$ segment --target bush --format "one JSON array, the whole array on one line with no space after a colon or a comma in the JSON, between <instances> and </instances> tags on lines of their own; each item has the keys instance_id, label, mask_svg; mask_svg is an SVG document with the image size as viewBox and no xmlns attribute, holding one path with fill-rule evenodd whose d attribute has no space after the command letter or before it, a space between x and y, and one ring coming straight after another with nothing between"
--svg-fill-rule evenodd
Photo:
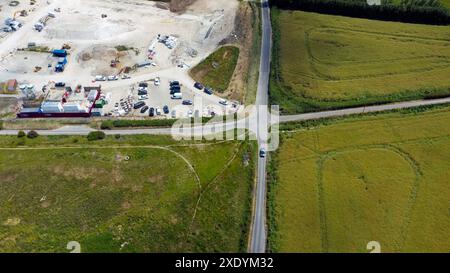
<instances>
[{"instance_id":1,"label":"bush","mask_svg":"<svg viewBox=\"0 0 450 273\"><path fill-rule=\"evenodd\" d=\"M39 135L37 132L32 130L33 131L29 131L27 134L27 137L31 139L37 138Z\"/></svg>"},{"instance_id":2,"label":"bush","mask_svg":"<svg viewBox=\"0 0 450 273\"><path fill-rule=\"evenodd\" d=\"M26 135L24 131L20 130L17 135L18 138L26 137L24 136Z\"/></svg>"},{"instance_id":3,"label":"bush","mask_svg":"<svg viewBox=\"0 0 450 273\"><path fill-rule=\"evenodd\" d=\"M115 128L122 128L143 127L169 127L173 125L176 121L175 119L149 119L145 120L118 120L110 121L112 120L104 121L101 123L100 128L103 130L109 130Z\"/></svg>"},{"instance_id":4,"label":"bush","mask_svg":"<svg viewBox=\"0 0 450 273\"><path fill-rule=\"evenodd\" d=\"M106 136L106 134L104 132L100 131L93 131L88 134L87 139L90 141L101 140L105 138Z\"/></svg>"},{"instance_id":5,"label":"bush","mask_svg":"<svg viewBox=\"0 0 450 273\"><path fill-rule=\"evenodd\" d=\"M113 127L113 122L108 120L109 121L103 121L100 126L101 129L104 130L111 130L114 126Z\"/></svg>"}]
</instances>

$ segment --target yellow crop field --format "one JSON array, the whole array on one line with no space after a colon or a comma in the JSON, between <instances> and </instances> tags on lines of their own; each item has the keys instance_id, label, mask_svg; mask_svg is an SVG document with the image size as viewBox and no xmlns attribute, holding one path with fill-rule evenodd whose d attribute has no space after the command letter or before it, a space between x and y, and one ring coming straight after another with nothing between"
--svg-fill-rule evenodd
<instances>
[{"instance_id":1,"label":"yellow crop field","mask_svg":"<svg viewBox=\"0 0 450 273\"><path fill-rule=\"evenodd\" d=\"M334 121L329 124L284 133L282 144L276 157L276 183L271 190L273 213L270 241L272 251L287 252L368 252L367 245L371 240L381 243L381 252L450 252L450 244L450 138L450 107L425 111L420 114L400 112L364 117L358 117Z\"/></svg>"},{"instance_id":2,"label":"yellow crop field","mask_svg":"<svg viewBox=\"0 0 450 273\"><path fill-rule=\"evenodd\" d=\"M275 11L274 15L275 31L275 80L271 90L273 100L279 104L285 112L299 112L317 109L330 108L416 98L450 93L450 27L412 24L351 18L296 11Z\"/></svg>"}]
</instances>

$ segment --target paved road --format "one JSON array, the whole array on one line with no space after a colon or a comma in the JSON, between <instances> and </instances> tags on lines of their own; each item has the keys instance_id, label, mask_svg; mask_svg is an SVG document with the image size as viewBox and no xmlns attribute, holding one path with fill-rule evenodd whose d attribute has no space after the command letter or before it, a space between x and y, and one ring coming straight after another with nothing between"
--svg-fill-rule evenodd
<instances>
[{"instance_id":1,"label":"paved road","mask_svg":"<svg viewBox=\"0 0 450 273\"><path fill-rule=\"evenodd\" d=\"M443 104L450 103L450 98L444 98L440 99L420 100L380 105L372 106L351 108L339 110L327 111L294 115L280 116L280 123L283 123L293 121L312 120L316 119L334 117L338 117L355 114L368 113L378 112L399 109L410 108L422 106L426 106Z\"/></svg>"},{"instance_id":2,"label":"paved road","mask_svg":"<svg viewBox=\"0 0 450 273\"><path fill-rule=\"evenodd\" d=\"M450 98L441 98L443 99L421 100L395 103L383 105L364 107L351 108L339 110L310 113L295 115L291 115L281 116L279 119L281 123L296 121L313 120L323 118L341 117L354 114L380 112L390 110L411 108L415 107L445 104L450 104ZM104 132L109 135L121 134L124 135L137 135L141 134L158 135L181 135L192 134L193 136L206 135L205 132L216 133L226 130L232 130L234 125L238 128L246 128L246 122L241 120L236 123L211 124L203 126L194 127L187 130L182 130L179 132L175 132L170 128L137 129L111 130L105 130ZM66 126L53 130L35 130L41 135L85 135L95 130L87 126L82 125L78 126ZM0 135L17 135L18 130L0 130Z\"/></svg>"},{"instance_id":3,"label":"paved road","mask_svg":"<svg viewBox=\"0 0 450 273\"><path fill-rule=\"evenodd\" d=\"M272 33L270 17L270 10L268 0L261 0L262 5L261 9L262 15L262 39L261 52L260 67L258 87L256 100L258 124L257 133L259 147L267 150L269 116L268 109L268 90L271 54L272 38ZM266 249L266 240L267 236L266 223L266 166L267 162L266 158L259 157L258 160L256 189L254 199L253 219L252 223L250 245L249 253L264 253Z\"/></svg>"}]
</instances>

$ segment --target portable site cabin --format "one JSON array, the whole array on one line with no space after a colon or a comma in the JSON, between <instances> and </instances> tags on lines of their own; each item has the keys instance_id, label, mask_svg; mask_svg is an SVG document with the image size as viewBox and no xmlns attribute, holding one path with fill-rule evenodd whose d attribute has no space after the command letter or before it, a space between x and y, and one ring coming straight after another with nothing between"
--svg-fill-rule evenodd
<instances>
[{"instance_id":1,"label":"portable site cabin","mask_svg":"<svg viewBox=\"0 0 450 273\"><path fill-rule=\"evenodd\" d=\"M45 113L62 113L64 110L61 102L57 102L50 101L42 103L41 108L42 112Z\"/></svg>"},{"instance_id":2,"label":"portable site cabin","mask_svg":"<svg viewBox=\"0 0 450 273\"><path fill-rule=\"evenodd\" d=\"M18 83L17 80L13 79L10 80L9 79L6 85L6 91L9 92L15 92L17 88Z\"/></svg>"}]
</instances>

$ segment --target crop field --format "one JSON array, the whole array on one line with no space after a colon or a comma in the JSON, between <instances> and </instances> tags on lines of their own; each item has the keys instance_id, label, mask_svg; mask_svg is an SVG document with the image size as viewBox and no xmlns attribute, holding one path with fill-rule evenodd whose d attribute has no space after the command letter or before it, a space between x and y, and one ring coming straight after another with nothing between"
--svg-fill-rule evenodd
<instances>
[{"instance_id":1,"label":"crop field","mask_svg":"<svg viewBox=\"0 0 450 273\"><path fill-rule=\"evenodd\" d=\"M441 2L445 7L450 8L450 0L441 0Z\"/></svg>"},{"instance_id":2,"label":"crop field","mask_svg":"<svg viewBox=\"0 0 450 273\"><path fill-rule=\"evenodd\" d=\"M290 113L327 109L437 96L450 94L450 27L400 23L351 18L296 11L295 12L274 10L275 41L271 93L272 100L280 105L283 112Z\"/></svg>"},{"instance_id":3,"label":"crop field","mask_svg":"<svg viewBox=\"0 0 450 273\"><path fill-rule=\"evenodd\" d=\"M105 140L89 142L85 137L40 137L36 139L5 137L0 138L0 252L70 252L65 247L70 240L80 242L82 252L230 252L245 251L246 247L254 170L253 157L253 143L231 142L177 143L166 137L133 136L109 137Z\"/></svg>"},{"instance_id":4,"label":"crop field","mask_svg":"<svg viewBox=\"0 0 450 273\"><path fill-rule=\"evenodd\" d=\"M420 113L403 111L393 113L328 121L328 124L318 124L283 133L282 143L274 162L275 182L270 191L271 217L270 240L271 250L281 252L370 252L366 248L369 241L379 241L382 252L450 252L450 186L449 182L450 170L450 107L428 110Z\"/></svg>"},{"instance_id":5,"label":"crop field","mask_svg":"<svg viewBox=\"0 0 450 273\"><path fill-rule=\"evenodd\" d=\"M234 46L225 46L220 48L191 70L191 74L194 79L204 84L205 86L210 87L219 92L224 92L228 87L231 79L235 70L239 55L240 49Z\"/></svg>"}]
</instances>

